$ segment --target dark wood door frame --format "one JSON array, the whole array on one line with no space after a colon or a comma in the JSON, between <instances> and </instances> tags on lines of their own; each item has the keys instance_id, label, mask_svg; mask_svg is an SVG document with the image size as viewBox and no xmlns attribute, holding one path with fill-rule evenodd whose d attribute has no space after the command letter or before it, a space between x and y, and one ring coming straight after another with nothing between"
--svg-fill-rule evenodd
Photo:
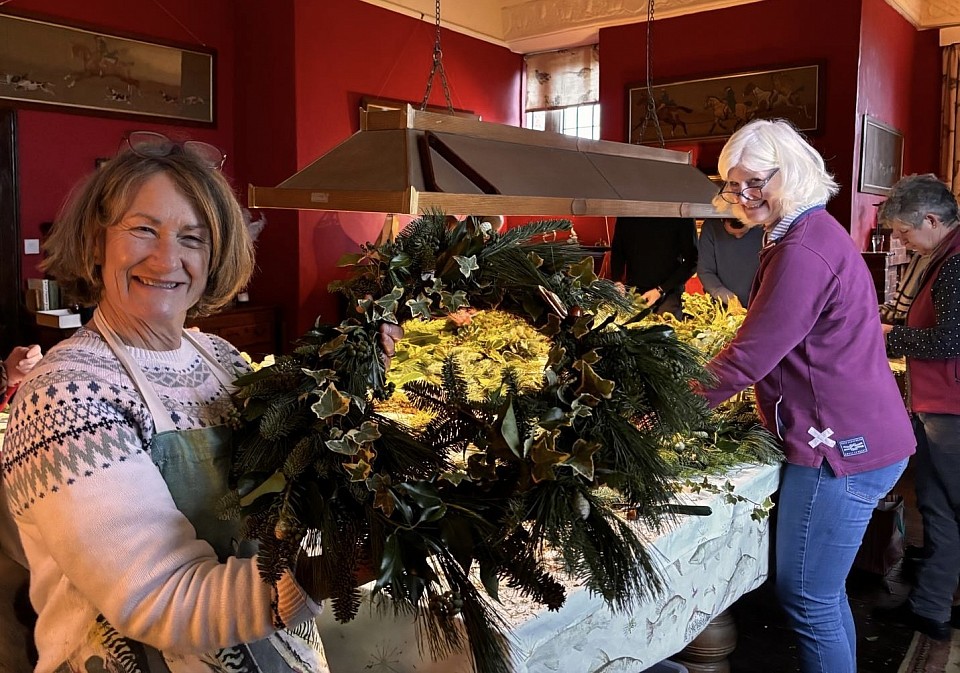
<instances>
[{"instance_id":1,"label":"dark wood door frame","mask_svg":"<svg viewBox=\"0 0 960 673\"><path fill-rule=\"evenodd\" d=\"M15 109L3 107L0 111L0 358L4 358L15 345L29 342L32 332L29 328L21 285L21 264L17 146L17 117Z\"/></svg>"}]
</instances>

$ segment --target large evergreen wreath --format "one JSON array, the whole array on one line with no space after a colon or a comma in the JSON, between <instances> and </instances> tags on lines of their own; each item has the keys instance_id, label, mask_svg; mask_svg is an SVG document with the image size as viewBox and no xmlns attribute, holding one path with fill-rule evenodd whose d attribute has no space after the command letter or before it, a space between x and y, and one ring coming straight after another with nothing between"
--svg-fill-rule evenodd
<instances>
[{"instance_id":1,"label":"large evergreen wreath","mask_svg":"<svg viewBox=\"0 0 960 673\"><path fill-rule=\"evenodd\" d=\"M353 618L360 602L353 575L362 556L369 553L377 572L376 589L388 593L398 610L413 611L436 657L468 645L479 673L502 673L512 669L502 621L479 587L495 598L501 581L552 610L564 603L564 587L544 559L548 548L560 556L562 569L619 610L660 588L657 568L621 507L637 513L641 522L656 529L669 520L678 461L669 456L678 434L709 436L719 423L690 385L707 380L701 353L677 340L666 325L638 326L635 303L612 283L595 277L592 260L575 244L554 240L572 227L568 221L535 222L500 234L473 218L458 222L433 212L409 224L394 241L368 246L347 261L350 277L335 286L346 296L353 316L336 326L319 324L302 338L295 352L240 380L244 420L236 457L240 513L246 516L247 535L260 541L260 569L266 581L276 581L304 544L322 546L323 570L330 583L335 613L342 622ZM540 386L520 385L518 374L507 366L498 385L471 397L464 364L452 355L443 362L437 382L411 381L402 386L407 399L430 414L424 427L409 427L379 406L391 396L377 344L379 323L439 317L467 308L505 311L536 327L551 342ZM736 425L735 443L742 456L765 461L776 455L770 437L749 423Z\"/></svg>"}]
</instances>

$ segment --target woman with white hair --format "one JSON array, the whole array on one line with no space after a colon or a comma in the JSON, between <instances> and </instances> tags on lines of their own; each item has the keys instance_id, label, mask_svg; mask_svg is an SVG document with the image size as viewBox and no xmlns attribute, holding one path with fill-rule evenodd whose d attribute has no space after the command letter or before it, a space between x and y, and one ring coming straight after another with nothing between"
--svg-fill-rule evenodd
<instances>
[{"instance_id":1,"label":"woman with white hair","mask_svg":"<svg viewBox=\"0 0 960 673\"><path fill-rule=\"evenodd\" d=\"M715 386L702 392L714 406L753 384L762 423L782 441L786 462L782 473L775 544L777 592L797 634L803 672L856 673L856 632L844 585L876 503L896 484L915 446L913 431L886 357L873 282L853 240L824 206L838 189L823 160L790 123L782 120L755 120L737 131L727 142L719 157L719 171L725 183L713 203L748 226L764 228L765 240L749 299L750 309L736 337L708 366L716 377Z\"/></svg>"}]
</instances>

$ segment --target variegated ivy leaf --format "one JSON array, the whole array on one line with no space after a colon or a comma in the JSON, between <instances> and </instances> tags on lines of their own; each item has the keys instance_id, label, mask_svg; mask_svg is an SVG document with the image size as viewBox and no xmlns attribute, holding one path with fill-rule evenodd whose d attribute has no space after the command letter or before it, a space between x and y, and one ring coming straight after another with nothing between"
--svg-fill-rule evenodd
<instances>
[{"instance_id":1,"label":"variegated ivy leaf","mask_svg":"<svg viewBox=\"0 0 960 673\"><path fill-rule=\"evenodd\" d=\"M441 306L450 312L455 312L461 308L469 306L469 301L465 292L461 290L451 293L444 291L441 292Z\"/></svg>"},{"instance_id":2,"label":"variegated ivy leaf","mask_svg":"<svg viewBox=\"0 0 960 673\"><path fill-rule=\"evenodd\" d=\"M584 354L581 359L588 364L592 365L597 363L600 359L600 356L595 349ZM573 366L576 367L576 362Z\"/></svg>"},{"instance_id":3,"label":"variegated ivy leaf","mask_svg":"<svg viewBox=\"0 0 960 673\"><path fill-rule=\"evenodd\" d=\"M583 362L580 368L582 373L581 385L576 392L578 395L583 394L589 394L601 397L605 399L610 399L615 386L614 381L605 379L599 376L589 364Z\"/></svg>"},{"instance_id":4,"label":"variegated ivy leaf","mask_svg":"<svg viewBox=\"0 0 960 673\"><path fill-rule=\"evenodd\" d=\"M421 318L425 320L433 319L430 310L430 306L431 300L423 294L421 294L415 299L408 299L405 303L410 309L413 318Z\"/></svg>"},{"instance_id":5,"label":"variegated ivy leaf","mask_svg":"<svg viewBox=\"0 0 960 673\"><path fill-rule=\"evenodd\" d=\"M562 361L566 353L566 348L558 344L554 344L548 353L546 365L548 367L554 366Z\"/></svg>"},{"instance_id":6,"label":"variegated ivy leaf","mask_svg":"<svg viewBox=\"0 0 960 673\"><path fill-rule=\"evenodd\" d=\"M533 252L529 252L527 256L528 260L532 263L535 268L539 268L544 262L543 258Z\"/></svg>"},{"instance_id":7,"label":"variegated ivy leaf","mask_svg":"<svg viewBox=\"0 0 960 673\"><path fill-rule=\"evenodd\" d=\"M357 307L359 312L365 315L369 315L372 309L374 303L372 298L364 298L362 299L357 299Z\"/></svg>"},{"instance_id":8,"label":"variegated ivy leaf","mask_svg":"<svg viewBox=\"0 0 960 673\"><path fill-rule=\"evenodd\" d=\"M574 417L579 417L590 416L592 413L591 408L596 407L599 403L599 399L593 395L584 393L575 398L571 404L571 410L573 413Z\"/></svg>"},{"instance_id":9,"label":"variegated ivy leaf","mask_svg":"<svg viewBox=\"0 0 960 673\"><path fill-rule=\"evenodd\" d=\"M348 436L341 439L331 439L325 441L325 445L330 449L335 452L343 455L352 456L356 455L360 449L360 445L351 439L348 433Z\"/></svg>"},{"instance_id":10,"label":"variegated ivy leaf","mask_svg":"<svg viewBox=\"0 0 960 673\"><path fill-rule=\"evenodd\" d=\"M590 330L590 325L593 320L593 315L582 315L581 317L577 318L572 328L572 331L575 337L579 339L586 335Z\"/></svg>"},{"instance_id":11,"label":"variegated ivy leaf","mask_svg":"<svg viewBox=\"0 0 960 673\"><path fill-rule=\"evenodd\" d=\"M381 312L384 319L388 319L386 315L395 315L399 305L399 301L403 295L403 288L399 286L393 288L392 292L377 299L374 303Z\"/></svg>"},{"instance_id":12,"label":"variegated ivy leaf","mask_svg":"<svg viewBox=\"0 0 960 673\"><path fill-rule=\"evenodd\" d=\"M447 481L456 486L457 486L465 479L469 481L469 477L467 473L460 471L444 471L438 477Z\"/></svg>"},{"instance_id":13,"label":"variegated ivy leaf","mask_svg":"<svg viewBox=\"0 0 960 673\"><path fill-rule=\"evenodd\" d=\"M317 357L322 357L336 351L343 345L347 338L345 334L341 334L323 345L317 353Z\"/></svg>"},{"instance_id":14,"label":"variegated ivy leaf","mask_svg":"<svg viewBox=\"0 0 960 673\"><path fill-rule=\"evenodd\" d=\"M538 418L538 425L543 428L549 431L553 431L560 427L569 427L572 422L572 415L558 407L553 407L544 411ZM528 442L531 440L528 438Z\"/></svg>"},{"instance_id":15,"label":"variegated ivy leaf","mask_svg":"<svg viewBox=\"0 0 960 673\"><path fill-rule=\"evenodd\" d=\"M578 473L587 479L592 481L594 477L594 467L593 456L602 446L596 442L590 442L581 438L576 440L572 448L572 455L568 458L564 464L570 466Z\"/></svg>"},{"instance_id":16,"label":"variegated ivy leaf","mask_svg":"<svg viewBox=\"0 0 960 673\"><path fill-rule=\"evenodd\" d=\"M372 442L381 437L381 433L379 431L379 425L373 421L364 421L361 425L359 429L352 430L347 434L352 434L358 443L367 443Z\"/></svg>"},{"instance_id":17,"label":"variegated ivy leaf","mask_svg":"<svg viewBox=\"0 0 960 673\"><path fill-rule=\"evenodd\" d=\"M374 507L383 511L387 517L391 516L395 507L395 499L391 489L392 481L390 475L376 473L366 479L366 485L369 490L375 493L374 502Z\"/></svg>"},{"instance_id":18,"label":"variegated ivy leaf","mask_svg":"<svg viewBox=\"0 0 960 673\"><path fill-rule=\"evenodd\" d=\"M429 272L422 275L425 284L424 287L424 291L428 294L439 294L443 289L443 284L441 279L435 276L433 272ZM430 284L426 285L429 280Z\"/></svg>"},{"instance_id":19,"label":"variegated ivy leaf","mask_svg":"<svg viewBox=\"0 0 960 673\"><path fill-rule=\"evenodd\" d=\"M473 271L478 271L480 268L477 262L476 254L467 257L456 255L454 257L459 266L461 274L466 278L470 278Z\"/></svg>"},{"instance_id":20,"label":"variegated ivy leaf","mask_svg":"<svg viewBox=\"0 0 960 673\"><path fill-rule=\"evenodd\" d=\"M550 313L547 317L549 322L540 329L540 333L547 337L552 337L560 332L562 322L559 316L555 315L554 313Z\"/></svg>"},{"instance_id":21,"label":"variegated ivy leaf","mask_svg":"<svg viewBox=\"0 0 960 673\"><path fill-rule=\"evenodd\" d=\"M311 406L312 411L321 419L326 419L336 415L347 415L350 402L349 398L339 392L333 383L330 383L327 388L321 395L319 400Z\"/></svg>"},{"instance_id":22,"label":"variegated ivy leaf","mask_svg":"<svg viewBox=\"0 0 960 673\"><path fill-rule=\"evenodd\" d=\"M366 480L372 470L372 466L364 460L360 459L355 463L344 463L343 466L350 476L350 480L353 482L360 482Z\"/></svg>"},{"instance_id":23,"label":"variegated ivy leaf","mask_svg":"<svg viewBox=\"0 0 960 673\"><path fill-rule=\"evenodd\" d=\"M569 454L554 450L556 434L555 432L544 432L537 439L532 441L528 453L534 465L531 475L534 482L556 479L554 466L562 463L569 458Z\"/></svg>"},{"instance_id":24,"label":"variegated ivy leaf","mask_svg":"<svg viewBox=\"0 0 960 673\"><path fill-rule=\"evenodd\" d=\"M324 385L331 379L336 377L336 371L331 369L312 370L305 368L301 368L301 371L314 379L318 387Z\"/></svg>"},{"instance_id":25,"label":"variegated ivy leaf","mask_svg":"<svg viewBox=\"0 0 960 673\"><path fill-rule=\"evenodd\" d=\"M594 263L592 257L587 256L581 259L581 261L575 264L570 267L570 275L578 280L582 286L587 287L597 280L598 278L594 271Z\"/></svg>"}]
</instances>

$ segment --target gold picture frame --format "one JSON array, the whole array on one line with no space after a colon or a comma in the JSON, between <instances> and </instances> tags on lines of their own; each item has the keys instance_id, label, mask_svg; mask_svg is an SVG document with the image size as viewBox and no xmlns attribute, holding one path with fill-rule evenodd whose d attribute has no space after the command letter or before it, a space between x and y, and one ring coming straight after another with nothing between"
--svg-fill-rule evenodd
<instances>
[{"instance_id":1,"label":"gold picture frame","mask_svg":"<svg viewBox=\"0 0 960 673\"><path fill-rule=\"evenodd\" d=\"M860 170L858 192L881 195L888 195L891 187L902 177L902 169L904 138L901 132L873 117L863 114L861 141Z\"/></svg>"},{"instance_id":2,"label":"gold picture frame","mask_svg":"<svg viewBox=\"0 0 960 673\"><path fill-rule=\"evenodd\" d=\"M210 125L215 124L215 51L193 47L184 47L121 36L14 14L0 13L0 98L25 107L55 107L68 111L107 116L135 116L153 120L170 119L189 124Z\"/></svg>"},{"instance_id":3,"label":"gold picture frame","mask_svg":"<svg viewBox=\"0 0 960 673\"><path fill-rule=\"evenodd\" d=\"M650 87L664 141L695 141L727 137L753 118L784 118L789 120L801 131L811 133L819 130L820 66L814 64L663 83ZM627 138L631 144L659 143L656 125L648 115L649 94L646 86L635 85L627 88L628 118Z\"/></svg>"}]
</instances>

